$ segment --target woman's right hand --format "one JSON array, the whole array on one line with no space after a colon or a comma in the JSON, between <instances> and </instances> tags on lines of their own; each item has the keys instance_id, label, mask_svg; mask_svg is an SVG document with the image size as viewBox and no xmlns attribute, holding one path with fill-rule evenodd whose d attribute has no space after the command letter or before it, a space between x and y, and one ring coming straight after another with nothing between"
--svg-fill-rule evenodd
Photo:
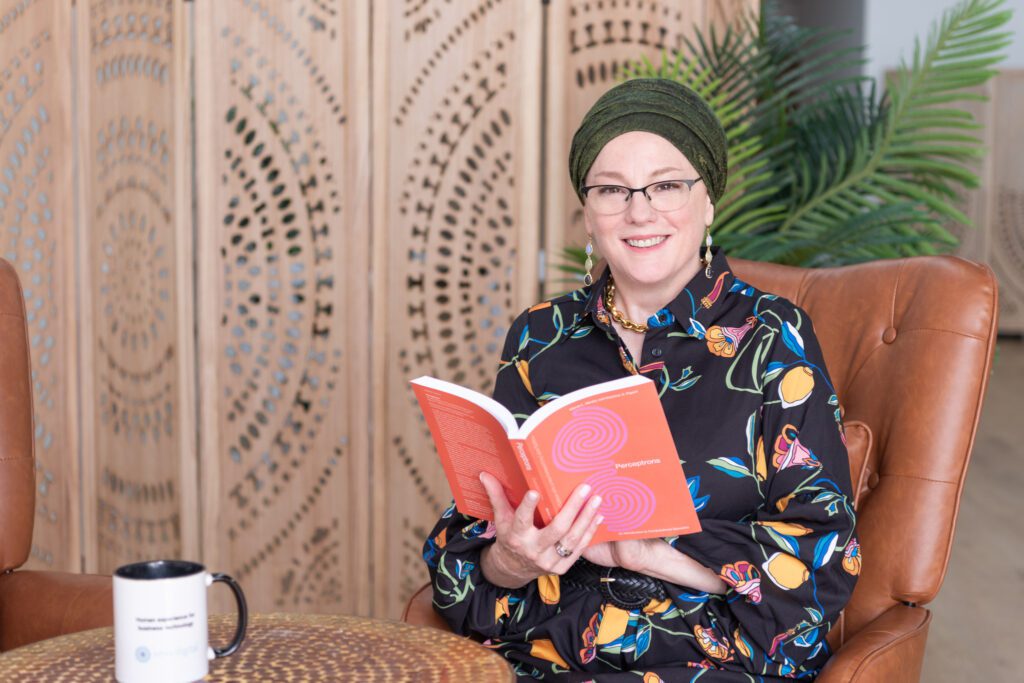
<instances>
[{"instance_id":1,"label":"woman's right hand","mask_svg":"<svg viewBox=\"0 0 1024 683\"><path fill-rule=\"evenodd\" d=\"M536 491L528 491L518 508L513 509L497 479L486 473L479 475L493 509L496 540L482 552L480 563L485 577L491 584L509 588L518 588L543 575L566 573L590 542L603 518L596 513L601 501L599 496L589 497L590 487L585 484L579 485L550 523L541 529L534 526L534 515L539 497Z\"/></svg>"}]
</instances>

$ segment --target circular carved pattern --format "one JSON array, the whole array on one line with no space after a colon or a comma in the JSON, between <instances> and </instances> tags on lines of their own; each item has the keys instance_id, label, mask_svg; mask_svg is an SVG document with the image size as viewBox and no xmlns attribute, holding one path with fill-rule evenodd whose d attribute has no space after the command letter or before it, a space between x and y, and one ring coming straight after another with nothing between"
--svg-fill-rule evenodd
<instances>
[{"instance_id":1,"label":"circular carved pattern","mask_svg":"<svg viewBox=\"0 0 1024 683\"><path fill-rule=\"evenodd\" d=\"M155 122L123 115L98 129L94 157L98 171L94 226L100 237L98 245L97 301L101 316L97 329L97 354L103 358L98 368L100 422L120 438L154 444L175 434L174 379L177 369L173 338L172 213L169 200L171 158L166 130Z\"/></svg>"},{"instance_id":2,"label":"circular carved pattern","mask_svg":"<svg viewBox=\"0 0 1024 683\"><path fill-rule=\"evenodd\" d=\"M50 141L62 135L49 114L58 93L48 78L54 74L51 58L55 49L49 29L31 35L19 20L31 17L34 1L6 3L7 11L0 16L0 44L9 59L0 66L0 255L14 265L22 283L32 364L33 417L36 452L36 501L35 532L31 549L32 557L46 566L63 566L69 559L62 553L66 502L58 493L64 485L60 473L66 389L62 374L66 371L61 360L66 322L61 305L63 288L60 264L64 245L55 218L56 198L62 197L64 153L51 147Z\"/></svg>"},{"instance_id":3,"label":"circular carved pattern","mask_svg":"<svg viewBox=\"0 0 1024 683\"><path fill-rule=\"evenodd\" d=\"M203 680L212 682L273 681L447 681L514 681L514 673L501 656L468 639L427 627L419 627L397 622L336 615L251 614L246 639L236 654L210 663L210 674ZM0 680L44 680L56 683L111 681L114 671L113 629L108 627L54 638L6 652L0 658ZM210 644L227 643L234 634L235 615L221 615L210 617Z\"/></svg>"},{"instance_id":4,"label":"circular carved pattern","mask_svg":"<svg viewBox=\"0 0 1024 683\"><path fill-rule=\"evenodd\" d=\"M90 10L96 20L92 24L90 34L90 47L95 60L93 65L97 88L113 83L123 78L143 78L152 80L155 86L169 86L171 53L173 49L172 12L171 0L119 0L116 4L111 0L100 0L92 3ZM100 56L106 51L116 52L113 56ZM162 52L153 50L158 47Z\"/></svg>"},{"instance_id":5,"label":"circular carved pattern","mask_svg":"<svg viewBox=\"0 0 1024 683\"><path fill-rule=\"evenodd\" d=\"M267 4L267 0L242 0L242 5L274 32L280 42L286 45L300 67L306 70L323 99L337 119L339 125L345 124L347 119L343 113L340 100L334 93L319 65L307 49L309 40L301 36L304 31L290 29L285 21L275 13L283 9L279 3ZM329 3L324 0L311 0L312 5L292 2L290 7L296 11L300 22L305 23L316 32L326 32L332 42L337 36L334 18L338 12L333 0ZM225 36L229 35L231 29L226 29Z\"/></svg>"},{"instance_id":6,"label":"circular carved pattern","mask_svg":"<svg viewBox=\"0 0 1024 683\"><path fill-rule=\"evenodd\" d=\"M294 80L259 47L226 26L220 30L233 95L222 122L223 144L219 195L226 198L221 217L222 311L224 439L228 461L239 469L228 473L225 524L228 540L242 542L257 520L272 519L277 530L260 546L240 545L248 555L231 571L241 579L261 569L287 542L291 560L275 562L274 604L286 608L338 605L342 602L344 539L338 521L311 529L303 524L335 483L348 437L339 437L336 444L324 443L324 431L338 407L335 401L342 354L341 338L334 330L337 266L332 245L342 220L341 183L333 168L333 146L311 122L311 104L335 115L340 125L347 120L323 74L310 56L308 30L291 32L285 21L255 0L243 0L304 65L318 103L295 91ZM338 13L333 3L318 3L317 10L330 16Z\"/></svg>"},{"instance_id":7,"label":"circular carved pattern","mask_svg":"<svg viewBox=\"0 0 1024 683\"><path fill-rule=\"evenodd\" d=\"M399 350L400 369L408 377L419 371L442 376L487 392L493 381L494 365L512 313L511 283L516 255L512 206L514 192L511 115L500 104L508 84L505 52L515 36L510 32L482 53L449 89L439 108L429 116L400 198L399 211L409 224L407 292L408 346Z\"/></svg>"},{"instance_id":8,"label":"circular carved pattern","mask_svg":"<svg viewBox=\"0 0 1024 683\"><path fill-rule=\"evenodd\" d=\"M427 81L442 59L459 41L463 35L470 35L469 30L498 5L503 0L482 0L474 6L460 1L459 8L464 10L469 7L468 12L437 45L408 89L398 109L398 115L393 119L396 125L401 126ZM413 35L425 33L427 28L440 17L441 10L434 6L432 14L424 16L427 0L421 0L417 6L403 12L403 19L413 22L413 27L405 29L405 41L409 42Z\"/></svg>"},{"instance_id":9,"label":"circular carved pattern","mask_svg":"<svg viewBox=\"0 0 1024 683\"><path fill-rule=\"evenodd\" d=\"M122 562L180 553L181 524L177 492L178 386L179 361L176 336L175 268L172 106L173 3L169 0L94 0L82 17L89 22L91 79L82 85L90 90L95 127L91 135L85 172L92 174L90 230L95 336L94 341L97 411L102 432L97 436L99 477L95 512L100 566L108 571Z\"/></svg>"},{"instance_id":10,"label":"circular carved pattern","mask_svg":"<svg viewBox=\"0 0 1024 683\"><path fill-rule=\"evenodd\" d=\"M672 58L685 48L685 35L679 30L687 27L683 25L684 17L681 11L667 3L621 0L576 2L570 7L569 36L568 40L570 63L575 65L574 75L577 87L586 88L597 86L609 87L622 78L622 74L644 53L657 61L663 51L668 51L668 57ZM584 60L581 53L594 50L597 57ZM620 8L619 15L611 19L610 13ZM610 56L618 53L620 57Z\"/></svg>"},{"instance_id":11,"label":"circular carved pattern","mask_svg":"<svg viewBox=\"0 0 1024 683\"><path fill-rule=\"evenodd\" d=\"M30 7L40 0L14 0L5 4L7 10L0 15L0 37L15 25L15 21L24 16Z\"/></svg>"},{"instance_id":12,"label":"circular carved pattern","mask_svg":"<svg viewBox=\"0 0 1024 683\"><path fill-rule=\"evenodd\" d=\"M167 325L170 312L165 308L170 299L171 267L166 248L158 242L158 226L149 224L146 214L137 214L130 209L111 218L107 236L101 242L100 281L99 290L103 305L103 314L108 338L116 341L120 351L130 352L145 351L168 333L159 329Z\"/></svg>"},{"instance_id":13,"label":"circular carved pattern","mask_svg":"<svg viewBox=\"0 0 1024 683\"><path fill-rule=\"evenodd\" d=\"M343 572L342 558L347 549L339 535L340 520L335 517L330 527L318 526L301 547L301 556L291 557L290 563L281 580L280 594L275 599L275 606L297 608L303 610L329 604L339 606L344 603L344 593L340 578Z\"/></svg>"},{"instance_id":14,"label":"circular carved pattern","mask_svg":"<svg viewBox=\"0 0 1024 683\"><path fill-rule=\"evenodd\" d=\"M514 207L516 195L514 128L508 73L515 33L506 31L465 62L463 72L433 71L447 46L452 45L492 4L478 3L477 11L456 27L422 71L394 118L397 125L414 121L418 128L405 134L419 142L404 161L410 170L401 182L398 206L407 252L402 268L405 278L405 305L393 323L408 326L395 337L401 340L397 351L398 369L403 378L429 373L488 393L492 385L495 366L513 312L511 290L515 272L517 233ZM401 570L397 593L409 594L423 583L422 542L429 530L421 526L423 521L408 504L401 510ZM404 467L406 476L430 511L439 511L435 477L428 483L418 467L426 462L435 463L426 428L421 422L422 435L411 458L401 437L395 441L395 453ZM411 107L420 87L444 94L432 109L412 114ZM418 415L412 391L408 392L410 410ZM444 82L426 83L430 73Z\"/></svg>"}]
</instances>

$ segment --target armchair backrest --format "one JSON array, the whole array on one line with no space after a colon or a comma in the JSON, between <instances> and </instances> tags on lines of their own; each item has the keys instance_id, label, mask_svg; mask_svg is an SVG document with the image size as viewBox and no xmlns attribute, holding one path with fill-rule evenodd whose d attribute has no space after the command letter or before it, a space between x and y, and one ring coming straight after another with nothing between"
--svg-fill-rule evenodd
<instances>
[{"instance_id":1,"label":"armchair backrest","mask_svg":"<svg viewBox=\"0 0 1024 683\"><path fill-rule=\"evenodd\" d=\"M0 571L16 568L27 560L30 550L33 527L35 479L33 441L33 405L29 353L24 300L15 269L7 262L0 258L0 521Z\"/></svg>"},{"instance_id":2,"label":"armchair backrest","mask_svg":"<svg viewBox=\"0 0 1024 683\"><path fill-rule=\"evenodd\" d=\"M940 256L874 262L832 269L805 269L731 259L736 276L758 288L784 296L809 312L841 403L853 460L852 430L866 460L864 477L854 476L854 486L862 485L857 506L859 537L863 555L862 575L845 613L845 624L839 640L846 640L871 620L900 602L926 604L936 596L945 575L961 493L988 377L996 335L997 287L991 269L956 257Z\"/></svg>"}]
</instances>

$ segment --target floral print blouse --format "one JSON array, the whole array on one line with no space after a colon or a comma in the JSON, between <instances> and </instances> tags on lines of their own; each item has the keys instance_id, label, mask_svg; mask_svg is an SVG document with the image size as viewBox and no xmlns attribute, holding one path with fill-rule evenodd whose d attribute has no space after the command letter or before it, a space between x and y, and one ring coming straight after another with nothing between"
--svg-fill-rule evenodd
<instances>
[{"instance_id":1,"label":"floral print blouse","mask_svg":"<svg viewBox=\"0 0 1024 683\"><path fill-rule=\"evenodd\" d=\"M824 638L852 592L862 561L856 536L849 467L837 397L807 314L785 299L759 291L733 276L723 253L714 254L710 279L702 269L674 300L649 319L641 356L634 359L615 331L602 302L607 273L592 285L530 308L516 319L506 339L493 396L522 421L547 400L596 383L639 372L655 382L703 529L697 533L664 540L717 573L730 589L722 596L664 582L668 599L628 611L602 601L602 593L561 585L557 575L544 576L517 590L488 584L479 566L480 551L494 540L494 526L447 508L424 544L424 557L432 578L435 608L456 632L474 636L505 655L519 676L561 681L771 681L784 678L813 679L831 654Z\"/></svg>"}]
</instances>

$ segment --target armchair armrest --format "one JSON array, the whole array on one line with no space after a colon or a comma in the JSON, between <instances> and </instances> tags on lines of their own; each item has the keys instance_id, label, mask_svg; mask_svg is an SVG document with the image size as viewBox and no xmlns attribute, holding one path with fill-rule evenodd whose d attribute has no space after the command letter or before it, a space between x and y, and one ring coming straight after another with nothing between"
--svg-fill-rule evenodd
<instances>
[{"instance_id":1,"label":"armchair armrest","mask_svg":"<svg viewBox=\"0 0 1024 683\"><path fill-rule=\"evenodd\" d=\"M403 622L415 625L432 627L447 631L451 630L443 618L434 611L432 600L432 585L427 583L413 594L406 606L402 616Z\"/></svg>"},{"instance_id":2,"label":"armchair armrest","mask_svg":"<svg viewBox=\"0 0 1024 683\"><path fill-rule=\"evenodd\" d=\"M113 625L112 578L108 576L76 574L59 572L21 570L0 575L0 652L37 641L65 634Z\"/></svg>"},{"instance_id":3,"label":"armchair armrest","mask_svg":"<svg viewBox=\"0 0 1024 683\"><path fill-rule=\"evenodd\" d=\"M931 619L931 612L925 608L899 605L890 609L865 626L836 651L826 665L817 679L818 683L917 683L920 679L926 640Z\"/></svg>"}]
</instances>

